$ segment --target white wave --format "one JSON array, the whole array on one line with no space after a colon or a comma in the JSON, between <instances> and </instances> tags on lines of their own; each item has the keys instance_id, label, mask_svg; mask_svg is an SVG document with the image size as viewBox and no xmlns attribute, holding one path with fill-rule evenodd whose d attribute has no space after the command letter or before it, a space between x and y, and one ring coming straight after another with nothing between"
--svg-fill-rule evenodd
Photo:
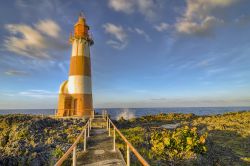
<instances>
[{"instance_id":1,"label":"white wave","mask_svg":"<svg viewBox=\"0 0 250 166\"><path fill-rule=\"evenodd\" d=\"M126 109L122 109L124 110L116 116L117 121L118 120L122 117L126 120L128 120L134 118L135 118L135 114L134 114L133 110L131 110L127 108L124 108Z\"/></svg>"}]
</instances>

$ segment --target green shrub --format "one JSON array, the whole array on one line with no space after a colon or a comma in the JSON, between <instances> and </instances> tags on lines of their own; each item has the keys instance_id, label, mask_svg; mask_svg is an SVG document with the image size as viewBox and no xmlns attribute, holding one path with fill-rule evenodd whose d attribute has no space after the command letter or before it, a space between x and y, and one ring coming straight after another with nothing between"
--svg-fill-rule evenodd
<instances>
[{"instance_id":1,"label":"green shrub","mask_svg":"<svg viewBox=\"0 0 250 166\"><path fill-rule=\"evenodd\" d=\"M196 128L190 128L187 126L183 127L185 128L180 128L175 130L175 131L164 130L160 131L155 131L151 133L151 147L152 153L156 159L165 160L187 159L191 158L197 154L202 154L206 152L207 148L205 144L206 140L207 134L201 135L198 134Z\"/></svg>"},{"instance_id":2,"label":"green shrub","mask_svg":"<svg viewBox=\"0 0 250 166\"><path fill-rule=\"evenodd\" d=\"M57 158L61 158L62 157L64 153L61 149L60 147L56 147L52 152L52 156Z\"/></svg>"}]
</instances>

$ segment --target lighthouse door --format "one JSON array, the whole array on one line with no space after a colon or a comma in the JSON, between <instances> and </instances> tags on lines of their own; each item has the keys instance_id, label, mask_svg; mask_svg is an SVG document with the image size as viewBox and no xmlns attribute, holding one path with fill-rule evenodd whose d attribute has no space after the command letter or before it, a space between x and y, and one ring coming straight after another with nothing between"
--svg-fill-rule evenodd
<instances>
[{"instance_id":1,"label":"lighthouse door","mask_svg":"<svg viewBox=\"0 0 250 166\"><path fill-rule=\"evenodd\" d=\"M74 99L74 110L73 115L76 115L77 113L77 99Z\"/></svg>"}]
</instances>

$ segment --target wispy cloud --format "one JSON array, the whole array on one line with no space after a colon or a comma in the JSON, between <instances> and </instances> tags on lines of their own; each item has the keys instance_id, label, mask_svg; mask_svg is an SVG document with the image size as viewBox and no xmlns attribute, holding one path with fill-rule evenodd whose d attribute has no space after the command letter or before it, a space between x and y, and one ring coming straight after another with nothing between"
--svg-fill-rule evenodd
<instances>
[{"instance_id":1,"label":"wispy cloud","mask_svg":"<svg viewBox=\"0 0 250 166\"><path fill-rule=\"evenodd\" d=\"M196 66L201 67L205 67L209 65L210 65L214 58L213 59L209 58L210 59L204 59L200 61L196 64Z\"/></svg>"},{"instance_id":2,"label":"wispy cloud","mask_svg":"<svg viewBox=\"0 0 250 166\"><path fill-rule=\"evenodd\" d=\"M153 98L149 100L158 101L164 101L168 99L163 97L161 98Z\"/></svg>"},{"instance_id":3,"label":"wispy cloud","mask_svg":"<svg viewBox=\"0 0 250 166\"><path fill-rule=\"evenodd\" d=\"M118 49L122 49L126 47L128 43L127 39L127 35L123 27L119 25L116 25L111 23L107 23L103 25L103 27L106 33L112 36L115 39L109 40L108 39L107 44L112 46L114 48Z\"/></svg>"},{"instance_id":4,"label":"wispy cloud","mask_svg":"<svg viewBox=\"0 0 250 166\"><path fill-rule=\"evenodd\" d=\"M42 99L47 98L56 98L58 96L58 92L48 91L49 90L33 89L28 89L30 90L20 91L5 91L0 93L2 95L13 97L24 97L37 98L41 98L39 99L44 98Z\"/></svg>"},{"instance_id":5,"label":"wispy cloud","mask_svg":"<svg viewBox=\"0 0 250 166\"><path fill-rule=\"evenodd\" d=\"M58 62L58 66L62 72L66 74L68 71L68 70L65 63L64 62L60 62L59 64Z\"/></svg>"},{"instance_id":6,"label":"wispy cloud","mask_svg":"<svg viewBox=\"0 0 250 166\"><path fill-rule=\"evenodd\" d=\"M47 20L42 20L35 24L34 23L34 27L24 24L9 24L5 25L6 30L10 32L10 36L6 37L4 41L4 46L6 50L16 53L18 55L20 55L31 58L46 59L51 58L51 55L46 52L50 49L63 49L67 48L67 47L66 43L61 43L61 41L59 37L60 27L53 21L49 19L45 19Z\"/></svg>"},{"instance_id":7,"label":"wispy cloud","mask_svg":"<svg viewBox=\"0 0 250 166\"><path fill-rule=\"evenodd\" d=\"M219 67L217 68L213 68L205 70L207 71L208 75L212 75L221 73L227 71L227 68Z\"/></svg>"},{"instance_id":8,"label":"wispy cloud","mask_svg":"<svg viewBox=\"0 0 250 166\"><path fill-rule=\"evenodd\" d=\"M158 32L162 32L167 30L171 27L170 26L168 23L162 22L159 24L154 26L154 27Z\"/></svg>"},{"instance_id":9,"label":"wispy cloud","mask_svg":"<svg viewBox=\"0 0 250 166\"><path fill-rule=\"evenodd\" d=\"M53 92L45 90L41 90L34 89L30 90L24 91L18 93L18 95L23 96L29 97L42 98L52 98L57 97L58 93L57 92Z\"/></svg>"},{"instance_id":10,"label":"wispy cloud","mask_svg":"<svg viewBox=\"0 0 250 166\"><path fill-rule=\"evenodd\" d=\"M28 75L28 72L19 70L8 70L4 72L6 75L13 76L23 76Z\"/></svg>"},{"instance_id":11,"label":"wispy cloud","mask_svg":"<svg viewBox=\"0 0 250 166\"><path fill-rule=\"evenodd\" d=\"M19 10L17 10L19 15L28 19L41 18L41 16L50 18L57 15L59 20L60 19L64 21L63 22L71 25L75 23L74 22L72 19L71 15L67 13L68 8L73 4L75 4L76 3L72 1L52 0L33 1L31 0L15 0L15 7ZM84 3L86 2L81 2Z\"/></svg>"},{"instance_id":12,"label":"wispy cloud","mask_svg":"<svg viewBox=\"0 0 250 166\"><path fill-rule=\"evenodd\" d=\"M150 36L143 30L139 28L129 28L129 31L135 33L144 37L146 41L150 42L151 40Z\"/></svg>"},{"instance_id":13,"label":"wispy cloud","mask_svg":"<svg viewBox=\"0 0 250 166\"><path fill-rule=\"evenodd\" d=\"M162 2L161 1L149 0L109 0L109 4L108 2L109 7L115 10L116 11L123 12L127 14L130 14L138 11L140 13L148 20L153 20L157 18L157 11L161 5Z\"/></svg>"}]
</instances>

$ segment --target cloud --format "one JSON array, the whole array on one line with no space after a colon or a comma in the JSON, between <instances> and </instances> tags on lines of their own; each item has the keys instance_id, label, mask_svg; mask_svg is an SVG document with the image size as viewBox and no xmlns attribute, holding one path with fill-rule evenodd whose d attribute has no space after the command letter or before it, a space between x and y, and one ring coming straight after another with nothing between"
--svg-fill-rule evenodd
<instances>
[{"instance_id":1,"label":"cloud","mask_svg":"<svg viewBox=\"0 0 250 166\"><path fill-rule=\"evenodd\" d=\"M109 40L108 39L107 44L112 46L114 48L118 49L122 49L126 47L128 42L127 41L127 35L125 31L122 26L118 26L111 23L107 23L103 25L103 27L105 31L105 33L109 34L116 40Z\"/></svg>"},{"instance_id":2,"label":"cloud","mask_svg":"<svg viewBox=\"0 0 250 166\"><path fill-rule=\"evenodd\" d=\"M24 71L18 70L10 70L3 72L7 75L12 76L19 76L28 75L28 73Z\"/></svg>"},{"instance_id":3,"label":"cloud","mask_svg":"<svg viewBox=\"0 0 250 166\"><path fill-rule=\"evenodd\" d=\"M120 50L125 48L127 45L127 41L125 42L121 42L113 40L109 40L105 43L116 49L120 49Z\"/></svg>"},{"instance_id":4,"label":"cloud","mask_svg":"<svg viewBox=\"0 0 250 166\"><path fill-rule=\"evenodd\" d=\"M68 62L61 62L56 64L58 64L58 66L63 73L67 74L68 72L68 68L67 70L66 63Z\"/></svg>"},{"instance_id":5,"label":"cloud","mask_svg":"<svg viewBox=\"0 0 250 166\"><path fill-rule=\"evenodd\" d=\"M67 48L66 43L61 43L61 41L58 34L60 30L60 27L53 21L48 19L46 20L42 20L35 24L34 27L24 24L9 24L5 25L6 30L10 32L10 36L6 37L4 41L4 48L9 51L26 57L33 58L44 59L48 59L52 57L46 52L50 49L54 50L55 49L63 49Z\"/></svg>"},{"instance_id":6,"label":"cloud","mask_svg":"<svg viewBox=\"0 0 250 166\"><path fill-rule=\"evenodd\" d=\"M220 24L223 23L223 20L220 20L214 17L210 16L207 17L199 23L194 22L186 20L183 20L177 23L176 26L178 32L185 34L189 34L204 35L209 35L211 34L213 29L215 26Z\"/></svg>"},{"instance_id":7,"label":"cloud","mask_svg":"<svg viewBox=\"0 0 250 166\"><path fill-rule=\"evenodd\" d=\"M162 32L168 30L170 26L170 25L164 22L162 22L158 25L155 25L154 27L158 32Z\"/></svg>"},{"instance_id":8,"label":"cloud","mask_svg":"<svg viewBox=\"0 0 250 166\"><path fill-rule=\"evenodd\" d=\"M146 41L150 42L151 40L150 36L143 30L139 28L136 28L132 29L134 28L129 28L130 33L131 32L138 33L136 34L140 35L144 37Z\"/></svg>"},{"instance_id":9,"label":"cloud","mask_svg":"<svg viewBox=\"0 0 250 166\"><path fill-rule=\"evenodd\" d=\"M42 20L40 21L35 25L36 29L37 29L43 33L50 36L55 38L59 37L60 28L54 21L50 20Z\"/></svg>"},{"instance_id":10,"label":"cloud","mask_svg":"<svg viewBox=\"0 0 250 166\"><path fill-rule=\"evenodd\" d=\"M121 11L126 13L130 13L134 12L134 2L129 0L125 1L127 0L109 0L109 6L115 10L116 11Z\"/></svg>"},{"instance_id":11,"label":"cloud","mask_svg":"<svg viewBox=\"0 0 250 166\"><path fill-rule=\"evenodd\" d=\"M175 26L177 31L178 32L184 34L206 35L211 33L214 28L224 22L224 20L219 18L214 15L215 11L218 11L223 9L229 7L238 1L239 0L187 0L187 7L184 13L180 19L179 17Z\"/></svg>"},{"instance_id":12,"label":"cloud","mask_svg":"<svg viewBox=\"0 0 250 166\"><path fill-rule=\"evenodd\" d=\"M242 15L240 16L234 20L235 23L240 25L245 26L249 24L250 22L250 15Z\"/></svg>"},{"instance_id":13,"label":"cloud","mask_svg":"<svg viewBox=\"0 0 250 166\"><path fill-rule=\"evenodd\" d=\"M141 29L137 28L135 28L135 32L140 35L144 36L147 41L151 41L151 39L147 33Z\"/></svg>"},{"instance_id":14,"label":"cloud","mask_svg":"<svg viewBox=\"0 0 250 166\"><path fill-rule=\"evenodd\" d=\"M133 13L137 11L142 14L145 18L149 20L153 20L157 18L157 10L158 10L161 3L160 1L150 0L109 0L109 7L115 10L116 11L123 12L127 14L129 14Z\"/></svg>"},{"instance_id":15,"label":"cloud","mask_svg":"<svg viewBox=\"0 0 250 166\"><path fill-rule=\"evenodd\" d=\"M125 40L127 36L122 26L118 26L111 23L105 23L107 24L103 25L104 28L106 33L108 33L114 36L117 40L122 41L124 41Z\"/></svg>"},{"instance_id":16,"label":"cloud","mask_svg":"<svg viewBox=\"0 0 250 166\"><path fill-rule=\"evenodd\" d=\"M167 98L162 97L160 98L153 98L149 100L163 101L167 100Z\"/></svg>"},{"instance_id":17,"label":"cloud","mask_svg":"<svg viewBox=\"0 0 250 166\"><path fill-rule=\"evenodd\" d=\"M219 67L217 68L215 68L207 69L207 73L208 75L212 75L222 73L228 70L226 69L228 68Z\"/></svg>"},{"instance_id":18,"label":"cloud","mask_svg":"<svg viewBox=\"0 0 250 166\"><path fill-rule=\"evenodd\" d=\"M18 95L23 96L29 97L42 98L47 98L51 97L49 98L53 97L51 98L57 97L58 93L57 92L53 92L45 90L39 90L35 89L35 90L33 89L31 90L23 91L18 93Z\"/></svg>"}]
</instances>

